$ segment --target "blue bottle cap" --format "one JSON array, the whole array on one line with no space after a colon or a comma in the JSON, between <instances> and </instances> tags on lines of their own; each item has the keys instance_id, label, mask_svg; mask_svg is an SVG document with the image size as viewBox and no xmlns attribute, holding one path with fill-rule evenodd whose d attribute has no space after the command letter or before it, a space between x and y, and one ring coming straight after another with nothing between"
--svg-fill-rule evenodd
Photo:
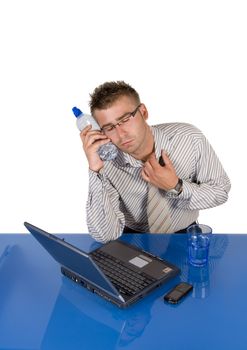
<instances>
[{"instance_id":1,"label":"blue bottle cap","mask_svg":"<svg viewBox=\"0 0 247 350\"><path fill-rule=\"evenodd\" d=\"M73 107L72 110L76 118L80 116L81 115L83 115L82 111L76 107Z\"/></svg>"}]
</instances>

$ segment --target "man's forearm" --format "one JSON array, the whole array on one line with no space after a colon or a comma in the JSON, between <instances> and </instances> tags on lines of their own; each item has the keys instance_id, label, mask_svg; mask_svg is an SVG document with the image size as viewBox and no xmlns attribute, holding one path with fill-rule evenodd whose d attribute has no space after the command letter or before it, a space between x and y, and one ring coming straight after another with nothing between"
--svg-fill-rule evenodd
<instances>
[{"instance_id":1,"label":"man's forearm","mask_svg":"<svg viewBox=\"0 0 247 350\"><path fill-rule=\"evenodd\" d=\"M197 209L198 210L211 208L222 204L226 202L228 198L228 193L231 187L229 179L225 178L220 184L214 183L204 183L200 184L187 182L188 181L183 181L183 190L179 197L178 207L193 210Z\"/></svg>"},{"instance_id":2,"label":"man's forearm","mask_svg":"<svg viewBox=\"0 0 247 350\"><path fill-rule=\"evenodd\" d=\"M193 210L196 209L205 209L214 207L222 204L227 201L229 192L231 187L230 181L217 156L208 141L203 137L201 141L198 145L198 159L196 165L196 172L194 181L183 180L183 190L179 197L178 207L182 207Z\"/></svg>"},{"instance_id":3,"label":"man's forearm","mask_svg":"<svg viewBox=\"0 0 247 350\"><path fill-rule=\"evenodd\" d=\"M92 237L98 241L105 242L116 239L122 234L125 223L124 214L120 211L119 206L119 196L117 192L106 178L102 175L89 171L89 191L87 203L86 207L87 215L87 221L89 232L92 236Z\"/></svg>"}]
</instances>

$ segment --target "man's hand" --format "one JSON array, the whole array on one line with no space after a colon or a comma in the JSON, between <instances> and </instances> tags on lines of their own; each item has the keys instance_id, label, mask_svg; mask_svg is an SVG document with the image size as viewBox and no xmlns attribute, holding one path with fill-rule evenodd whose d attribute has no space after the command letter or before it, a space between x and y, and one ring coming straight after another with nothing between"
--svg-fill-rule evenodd
<instances>
[{"instance_id":1,"label":"man's hand","mask_svg":"<svg viewBox=\"0 0 247 350\"><path fill-rule=\"evenodd\" d=\"M83 144L83 148L89 163L89 168L94 171L97 172L102 168L103 168L104 164L102 160L100 158L97 152L100 146L101 146L111 141L110 140L109 138L108 138L98 130L91 130L92 127L93 126L89 125L81 131L80 136Z\"/></svg>"},{"instance_id":2,"label":"man's hand","mask_svg":"<svg viewBox=\"0 0 247 350\"><path fill-rule=\"evenodd\" d=\"M148 182L152 184L156 187L164 190L167 191L175 187L178 182L178 177L172 164L172 163L166 154L164 150L162 152L162 157L164 161L165 165L163 166L160 165L157 160L154 153L151 154L148 159L144 164L141 174L143 179Z\"/></svg>"}]
</instances>

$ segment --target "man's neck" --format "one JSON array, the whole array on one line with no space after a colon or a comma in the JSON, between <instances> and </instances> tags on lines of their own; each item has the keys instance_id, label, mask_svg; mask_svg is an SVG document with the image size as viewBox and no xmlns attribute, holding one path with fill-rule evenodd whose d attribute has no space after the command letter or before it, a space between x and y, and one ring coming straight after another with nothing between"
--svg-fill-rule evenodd
<instances>
[{"instance_id":1,"label":"man's neck","mask_svg":"<svg viewBox=\"0 0 247 350\"><path fill-rule=\"evenodd\" d=\"M136 154L130 154L136 159L145 162L154 151L155 150L154 137L152 133L151 129L148 125L147 128L147 134L145 140L144 146L140 151L135 153Z\"/></svg>"}]
</instances>

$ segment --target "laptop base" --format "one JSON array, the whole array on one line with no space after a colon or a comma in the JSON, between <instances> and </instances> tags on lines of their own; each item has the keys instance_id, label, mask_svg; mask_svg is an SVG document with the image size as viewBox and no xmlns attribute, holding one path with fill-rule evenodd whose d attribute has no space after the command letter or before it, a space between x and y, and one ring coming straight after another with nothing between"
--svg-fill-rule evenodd
<instances>
[{"instance_id":1,"label":"laptop base","mask_svg":"<svg viewBox=\"0 0 247 350\"><path fill-rule=\"evenodd\" d=\"M110 295L105 293L100 289L99 289L83 279L80 275L78 275L62 266L61 267L61 272L64 276L68 278L74 282L94 293L98 295L108 301L109 301L114 304L121 308L125 308L131 304L123 303L123 304L118 300L114 299L114 297L110 298L109 296Z\"/></svg>"}]
</instances>

